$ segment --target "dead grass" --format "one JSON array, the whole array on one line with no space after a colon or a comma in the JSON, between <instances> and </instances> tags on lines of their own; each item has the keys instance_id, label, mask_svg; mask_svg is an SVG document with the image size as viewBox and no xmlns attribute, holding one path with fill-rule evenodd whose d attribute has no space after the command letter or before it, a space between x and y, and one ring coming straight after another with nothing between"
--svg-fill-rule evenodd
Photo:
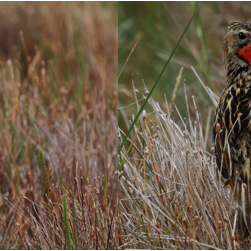
<instances>
[{"instance_id":1,"label":"dead grass","mask_svg":"<svg viewBox=\"0 0 251 251\"><path fill-rule=\"evenodd\" d=\"M235 232L233 196L221 181L213 153L208 146L212 146L211 127L203 128L202 121L206 120L208 124L212 123L212 112L217 101L217 96L207 87L202 83L212 101L212 108L205 109L205 114L199 114L196 105L196 97L188 97L185 84L184 87L185 99L187 107L187 117L182 119L177 108L173 103L173 108L170 114L170 105L166 100L166 107L162 108L152 97L149 102L152 111L141 115L140 120L134 130L134 137L131 141L132 148L119 175L119 248L125 249L235 249L239 246L233 237ZM133 86L134 94L136 101L135 109L139 110L139 100L146 97L147 90L144 85L146 93L141 93ZM125 158L127 148L123 148L119 157L119 163ZM124 131L119 130L119 143L124 135ZM195 113L195 121L190 116L191 112Z\"/></svg>"},{"instance_id":2,"label":"dead grass","mask_svg":"<svg viewBox=\"0 0 251 251\"><path fill-rule=\"evenodd\" d=\"M3 21L0 25L0 132L0 215L0 246L5 249L64 249L68 247L75 249L117 249L116 231L117 176L115 170L117 163L117 22L117 3L77 3L59 2L0 3L0 14ZM38 152L42 151L44 158L44 165Z\"/></svg>"}]
</instances>

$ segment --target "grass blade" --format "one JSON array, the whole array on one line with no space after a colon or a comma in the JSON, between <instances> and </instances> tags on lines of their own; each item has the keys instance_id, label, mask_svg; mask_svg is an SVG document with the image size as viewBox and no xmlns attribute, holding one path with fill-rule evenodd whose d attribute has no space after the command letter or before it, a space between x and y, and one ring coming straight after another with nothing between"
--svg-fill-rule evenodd
<instances>
[{"instance_id":1,"label":"grass blade","mask_svg":"<svg viewBox=\"0 0 251 251\"><path fill-rule=\"evenodd\" d=\"M139 117L143 110L145 106L153 92L158 83L166 68L173 56L181 41L186 32L190 25L194 17L198 11L198 8L194 13L190 20L181 36L176 45L170 56L167 61L162 70L155 83L147 97L139 111L134 120L127 133L120 146L118 150L118 152L119 154L124 145L131 131Z\"/></svg>"},{"instance_id":2,"label":"grass blade","mask_svg":"<svg viewBox=\"0 0 251 251\"><path fill-rule=\"evenodd\" d=\"M132 49L124 64L121 69L119 74L118 75L118 80L123 70L130 58L137 45L139 41L138 40Z\"/></svg>"},{"instance_id":3,"label":"grass blade","mask_svg":"<svg viewBox=\"0 0 251 251\"><path fill-rule=\"evenodd\" d=\"M67 250L71 250L72 249L71 245L71 241L70 226L68 216L68 211L66 199L66 196L63 196L63 212L64 218L65 234L66 248Z\"/></svg>"}]
</instances>

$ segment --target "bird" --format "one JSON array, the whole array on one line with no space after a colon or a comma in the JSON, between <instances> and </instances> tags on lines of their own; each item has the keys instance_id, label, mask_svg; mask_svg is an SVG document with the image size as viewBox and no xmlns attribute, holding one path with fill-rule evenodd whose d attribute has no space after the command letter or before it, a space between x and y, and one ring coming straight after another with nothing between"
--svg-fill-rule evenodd
<instances>
[{"instance_id":1,"label":"bird","mask_svg":"<svg viewBox=\"0 0 251 251\"><path fill-rule=\"evenodd\" d=\"M251 144L251 22L243 21L230 21L228 25L226 34L223 40L223 51L222 55L226 71L226 86L222 92L216 110L213 128L213 139L217 166L222 176L230 185L234 194L236 203L236 207L238 214L236 224L236 236L240 242L250 238L251 236Z\"/></svg>"}]
</instances>

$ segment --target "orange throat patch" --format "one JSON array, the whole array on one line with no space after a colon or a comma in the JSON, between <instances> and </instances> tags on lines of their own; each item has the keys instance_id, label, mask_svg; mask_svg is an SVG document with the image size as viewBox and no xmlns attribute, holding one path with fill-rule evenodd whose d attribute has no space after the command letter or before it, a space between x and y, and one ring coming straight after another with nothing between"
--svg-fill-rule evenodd
<instances>
[{"instance_id":1,"label":"orange throat patch","mask_svg":"<svg viewBox=\"0 0 251 251\"><path fill-rule=\"evenodd\" d=\"M238 51L238 55L244 59L251 64L251 44L249 45L248 45L244 47Z\"/></svg>"}]
</instances>

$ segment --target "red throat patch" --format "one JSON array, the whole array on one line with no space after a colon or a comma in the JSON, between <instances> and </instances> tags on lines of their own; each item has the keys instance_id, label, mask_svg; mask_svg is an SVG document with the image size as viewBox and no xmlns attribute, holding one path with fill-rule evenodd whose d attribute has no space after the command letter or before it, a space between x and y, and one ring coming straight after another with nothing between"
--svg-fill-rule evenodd
<instances>
[{"instance_id":1,"label":"red throat patch","mask_svg":"<svg viewBox=\"0 0 251 251\"><path fill-rule=\"evenodd\" d=\"M249 45L248 45L244 47L238 51L238 55L244 59L251 64L251 44Z\"/></svg>"}]
</instances>

